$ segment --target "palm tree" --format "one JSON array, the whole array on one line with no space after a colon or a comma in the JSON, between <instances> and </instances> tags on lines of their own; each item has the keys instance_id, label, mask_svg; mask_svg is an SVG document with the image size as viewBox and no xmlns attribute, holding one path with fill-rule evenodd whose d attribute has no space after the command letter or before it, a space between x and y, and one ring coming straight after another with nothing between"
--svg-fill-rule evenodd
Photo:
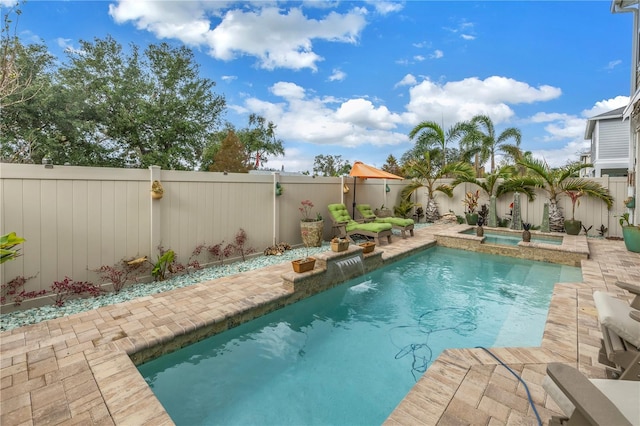
<instances>
[{"instance_id":1,"label":"palm tree","mask_svg":"<svg viewBox=\"0 0 640 426\"><path fill-rule=\"evenodd\" d=\"M527 168L529 172L527 179L533 179L535 186L542 189L548 194L549 202L549 220L550 230L554 232L564 232L564 217L557 205L558 197L564 195L571 196L576 193L583 195L590 196L601 200L606 203L609 209L613 203L613 198L610 194L607 188L594 181L576 177L579 170L593 166L590 164L583 164L575 163L554 169L550 168L546 162L537 159L524 157L517 163Z\"/></svg>"},{"instance_id":2,"label":"palm tree","mask_svg":"<svg viewBox=\"0 0 640 426\"><path fill-rule=\"evenodd\" d=\"M453 195L453 188L464 179L471 179L473 176L473 170L470 164L465 162L450 163L439 168L435 166L432 160L433 151L425 151L421 160L414 159L409 160L405 167L406 174L413 178L412 182L403 189L401 195L403 199L408 200L415 191L423 187L427 189L427 204L425 210L425 220L428 222L434 222L440 218L435 198L436 192L441 192L451 198ZM451 185L445 184L440 184L436 185L437 181L446 176L453 176L457 178Z\"/></svg>"},{"instance_id":3,"label":"palm tree","mask_svg":"<svg viewBox=\"0 0 640 426\"><path fill-rule=\"evenodd\" d=\"M464 136L461 140L461 144L466 148L465 156L469 158L476 155L476 169L480 168L478 162L483 162L490 159L491 163L491 173L495 172L495 155L497 151L501 151L511 155L519 151L519 147L521 142L521 133L519 129L512 127L506 129L496 137L494 124L489 116L483 115L476 115L470 120L471 131L465 126L466 131ZM514 144L506 143L510 139L514 139Z\"/></svg>"},{"instance_id":4,"label":"palm tree","mask_svg":"<svg viewBox=\"0 0 640 426\"><path fill-rule=\"evenodd\" d=\"M515 167L511 165L503 165L494 172L485 175L483 180L478 180L474 175L470 180L463 176L458 179L465 182L473 183L481 188L490 200L487 226L493 227L497 226L497 218L496 207L494 199L499 197L504 194L512 192L520 192L526 194L529 200L533 201L535 197L535 192L534 188L536 181L529 177L517 177L517 171ZM498 181L502 178L502 182Z\"/></svg>"},{"instance_id":5,"label":"palm tree","mask_svg":"<svg viewBox=\"0 0 640 426\"><path fill-rule=\"evenodd\" d=\"M423 121L413 128L408 135L411 140L418 135L418 139L413 150L416 153L420 153L437 148L442 157L443 165L446 165L446 148L447 144L454 142L464 136L467 123L457 123L452 126L445 132L443 128L437 123L433 121Z\"/></svg>"}]
</instances>

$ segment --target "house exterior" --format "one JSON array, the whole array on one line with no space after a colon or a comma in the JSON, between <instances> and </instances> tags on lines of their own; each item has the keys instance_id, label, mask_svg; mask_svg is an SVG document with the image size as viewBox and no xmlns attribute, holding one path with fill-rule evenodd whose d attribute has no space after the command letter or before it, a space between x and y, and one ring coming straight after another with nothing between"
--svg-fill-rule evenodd
<instances>
[{"instance_id":1,"label":"house exterior","mask_svg":"<svg viewBox=\"0 0 640 426\"><path fill-rule=\"evenodd\" d=\"M591 151L587 151L580 154L580 164L591 164ZM579 170L579 177L584 178L593 176L593 168L591 167L587 167Z\"/></svg>"},{"instance_id":2,"label":"house exterior","mask_svg":"<svg viewBox=\"0 0 640 426\"><path fill-rule=\"evenodd\" d=\"M592 172L589 176L598 177L605 175L613 177L627 176L629 168L630 148L630 125L628 120L623 120L623 112L626 107L621 107L590 118L587 122L585 134L585 139L591 141L590 156L593 167Z\"/></svg>"},{"instance_id":3,"label":"house exterior","mask_svg":"<svg viewBox=\"0 0 640 426\"><path fill-rule=\"evenodd\" d=\"M623 119L629 121L630 144L630 157L628 177L628 196L634 196L638 202L638 189L640 186L640 178L638 172L638 166L640 163L640 153L638 147L640 136L640 68L639 62L640 28L639 22L640 0L612 0L611 5L611 13L631 13L633 17L632 32L631 72L630 79L630 101L623 113ZM628 211L635 224L640 223L639 209L635 208Z\"/></svg>"}]
</instances>

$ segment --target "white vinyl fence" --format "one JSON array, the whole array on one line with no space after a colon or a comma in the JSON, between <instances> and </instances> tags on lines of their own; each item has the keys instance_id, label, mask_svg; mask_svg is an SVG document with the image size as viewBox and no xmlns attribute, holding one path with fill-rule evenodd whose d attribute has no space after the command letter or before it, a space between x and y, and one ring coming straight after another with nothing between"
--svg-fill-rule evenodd
<instances>
[{"instance_id":1,"label":"white vinyl fence","mask_svg":"<svg viewBox=\"0 0 640 426\"><path fill-rule=\"evenodd\" d=\"M245 248L251 247L259 254L268 246L283 241L295 246L301 244L299 225L301 201L308 199L314 203L313 213L324 215L324 239L330 239L334 235L326 205L333 203L345 203L351 212L354 192L358 203L369 203L375 208L384 205L391 208L400 202L400 192L408 181L365 180L348 177L314 177L281 173L251 174L169 171L153 167L148 170L31 165L0 164L0 236L13 231L27 240L21 246L21 256L0 266L0 282L4 284L17 276L35 277L27 282L26 291L46 289L66 276L78 281L100 282L95 270L103 265L112 266L124 259L145 256L154 261L158 255L158 246L174 250L181 262L186 262L196 246L232 243L237 232L242 228L248 236ZM626 178L595 179L608 188L617 201L610 212L602 202L583 198L575 214L587 227L593 225L590 235L596 235L601 224L608 228L608 236L621 236L617 215L623 213L621 200L626 196ZM478 189L473 185L465 184L456 188L452 199L440 194L437 198L441 214L451 210L460 215L465 211L462 201L465 191ZM544 200L541 196L531 203L521 196L523 221L540 225ZM153 201L150 195L151 181L160 180L164 188L164 197ZM514 197L510 195L498 200L498 215L504 218ZM566 216L570 216L570 199L563 197L561 203ZM425 191L419 191L412 201L425 205ZM275 196L276 181L283 187L283 195ZM198 259L205 264L206 255ZM481 197L480 204L489 202Z\"/></svg>"}]
</instances>

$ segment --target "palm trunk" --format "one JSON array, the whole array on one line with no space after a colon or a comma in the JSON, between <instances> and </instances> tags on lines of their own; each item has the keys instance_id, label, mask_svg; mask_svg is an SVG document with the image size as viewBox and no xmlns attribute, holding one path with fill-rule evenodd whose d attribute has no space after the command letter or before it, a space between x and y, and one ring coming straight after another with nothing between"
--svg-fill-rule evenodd
<instances>
[{"instance_id":1,"label":"palm trunk","mask_svg":"<svg viewBox=\"0 0 640 426\"><path fill-rule=\"evenodd\" d=\"M557 204L557 200L551 198L549 205L549 227L551 232L564 232L564 218L562 213L560 209Z\"/></svg>"},{"instance_id":2,"label":"palm trunk","mask_svg":"<svg viewBox=\"0 0 640 426\"><path fill-rule=\"evenodd\" d=\"M440 219L440 213L439 215L437 204L433 198L427 198L427 203L425 211L425 219L427 223L432 223Z\"/></svg>"}]
</instances>

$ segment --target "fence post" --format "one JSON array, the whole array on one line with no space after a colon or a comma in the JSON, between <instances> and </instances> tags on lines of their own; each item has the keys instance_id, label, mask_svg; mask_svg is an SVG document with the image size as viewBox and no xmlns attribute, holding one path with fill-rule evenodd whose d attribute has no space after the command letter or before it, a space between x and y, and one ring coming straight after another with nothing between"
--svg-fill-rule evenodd
<instances>
[{"instance_id":1,"label":"fence post","mask_svg":"<svg viewBox=\"0 0 640 426\"><path fill-rule=\"evenodd\" d=\"M150 247L149 260L153 262L153 254L162 241L161 229L161 199L157 200L153 199L150 195L147 195L150 203ZM150 189L154 180L161 181L161 167L153 165L149 167L150 173L150 182L149 187Z\"/></svg>"},{"instance_id":2,"label":"fence post","mask_svg":"<svg viewBox=\"0 0 640 426\"><path fill-rule=\"evenodd\" d=\"M278 191L276 191L277 186L280 185L280 174L277 172L273 172L273 183L272 187L273 193L273 240L272 244L274 245L278 244L279 240L279 225L280 221L279 214L280 208L279 210L278 195L279 197ZM283 191L282 189L279 190Z\"/></svg>"}]
</instances>

